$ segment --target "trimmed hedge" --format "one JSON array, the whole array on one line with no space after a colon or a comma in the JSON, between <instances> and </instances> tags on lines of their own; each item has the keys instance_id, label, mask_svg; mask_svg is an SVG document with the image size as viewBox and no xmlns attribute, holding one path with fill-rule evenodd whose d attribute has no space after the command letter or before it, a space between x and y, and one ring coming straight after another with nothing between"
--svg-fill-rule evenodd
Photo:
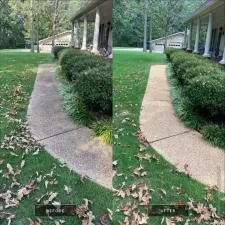
<instances>
[{"instance_id":1,"label":"trimmed hedge","mask_svg":"<svg viewBox=\"0 0 225 225\"><path fill-rule=\"evenodd\" d=\"M112 115L112 73L111 60L93 54L89 52L86 52L74 49L67 49L61 51L59 55L59 65L60 63L62 73L67 80L71 83L78 97L86 106L90 111L95 112L100 112L100 114L106 114Z\"/></svg>"},{"instance_id":2,"label":"trimmed hedge","mask_svg":"<svg viewBox=\"0 0 225 225\"><path fill-rule=\"evenodd\" d=\"M172 53L179 51L181 49L173 48L166 48L165 51L165 53L168 59L170 60L170 55L171 57Z\"/></svg>"},{"instance_id":3,"label":"trimmed hedge","mask_svg":"<svg viewBox=\"0 0 225 225\"><path fill-rule=\"evenodd\" d=\"M210 76L200 76L196 77L189 81L189 85L184 89L186 95L193 104L198 108L204 110L206 110L213 116L220 113L225 112L225 76L219 76L216 74L210 74Z\"/></svg>"},{"instance_id":4,"label":"trimmed hedge","mask_svg":"<svg viewBox=\"0 0 225 225\"><path fill-rule=\"evenodd\" d=\"M112 114L112 76L111 67L94 67L94 68L86 70L80 74L79 74L74 87L77 92L79 96L88 108L93 111L99 111L99 109L105 113L110 114Z\"/></svg>"},{"instance_id":5,"label":"trimmed hedge","mask_svg":"<svg viewBox=\"0 0 225 225\"><path fill-rule=\"evenodd\" d=\"M220 115L225 113L225 74L222 70L217 64L197 55L192 54L185 52L181 50L177 51L177 48L175 51L171 50L167 51L168 58L171 62L172 67L174 71L174 75L182 89L184 94L192 105L197 109L201 111L204 111L212 116Z\"/></svg>"},{"instance_id":6,"label":"trimmed hedge","mask_svg":"<svg viewBox=\"0 0 225 225\"><path fill-rule=\"evenodd\" d=\"M59 57L59 52L62 51L62 50L67 48L68 47L60 46L55 46L53 49L52 54L53 52L54 58L54 59L58 59Z\"/></svg>"}]
</instances>

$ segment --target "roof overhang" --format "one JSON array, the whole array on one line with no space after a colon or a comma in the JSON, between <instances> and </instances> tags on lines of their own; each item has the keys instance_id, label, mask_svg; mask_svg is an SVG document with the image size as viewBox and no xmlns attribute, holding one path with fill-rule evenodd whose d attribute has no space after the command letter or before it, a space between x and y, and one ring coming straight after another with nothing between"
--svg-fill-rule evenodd
<instances>
[{"instance_id":1,"label":"roof overhang","mask_svg":"<svg viewBox=\"0 0 225 225\"><path fill-rule=\"evenodd\" d=\"M99 6L103 3L107 1L110 1L108 0L93 0L84 7L75 12L72 16L71 19L72 22L79 19L81 17L85 15L86 14L87 14L94 9Z\"/></svg>"},{"instance_id":2,"label":"roof overhang","mask_svg":"<svg viewBox=\"0 0 225 225\"><path fill-rule=\"evenodd\" d=\"M203 17L212 12L219 7L223 6L225 4L225 0L209 0L207 1L201 5L201 7L193 13L185 23L188 23L192 21L197 19L198 18Z\"/></svg>"},{"instance_id":3,"label":"roof overhang","mask_svg":"<svg viewBox=\"0 0 225 225\"><path fill-rule=\"evenodd\" d=\"M167 38L179 35L183 35L184 37L184 32L178 32L167 36ZM165 39L165 37L163 37L156 39L152 40L152 41L156 41Z\"/></svg>"},{"instance_id":4,"label":"roof overhang","mask_svg":"<svg viewBox=\"0 0 225 225\"><path fill-rule=\"evenodd\" d=\"M73 31L70 30L66 31L59 33L54 36L55 38L62 36L62 35L71 34L71 32ZM48 37L44 39L39 40L40 45L42 42L43 42L51 40L53 37L53 36L49 36L51 37Z\"/></svg>"}]
</instances>

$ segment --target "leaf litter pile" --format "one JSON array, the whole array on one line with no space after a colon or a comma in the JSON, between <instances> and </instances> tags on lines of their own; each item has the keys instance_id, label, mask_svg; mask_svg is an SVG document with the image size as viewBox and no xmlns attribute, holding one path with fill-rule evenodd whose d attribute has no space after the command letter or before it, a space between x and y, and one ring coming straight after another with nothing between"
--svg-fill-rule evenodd
<instances>
[{"instance_id":1,"label":"leaf litter pile","mask_svg":"<svg viewBox=\"0 0 225 225\"><path fill-rule=\"evenodd\" d=\"M1 153L0 160L0 174L1 178L0 191L0 222L5 220L7 225L13 224L17 217L17 210L23 201L30 198L32 195L37 196L36 202L32 202L32 208L36 204L44 204L61 205L60 194L63 192L69 195L74 191L69 185L64 184L64 190L60 190L56 191L51 189L59 183L58 176L55 171L57 166L54 164L50 172L36 171L28 176L24 176L28 169L26 168L29 163L29 159L39 156L43 148L33 139L28 128L27 122L17 118L20 107L24 102L28 102L29 96L23 92L21 83L14 85L12 89L7 85L4 85L6 95L1 100L0 107L0 111L3 121L12 131L3 137L0 143L0 149ZM76 205L76 216L82 225L92 225L95 217L90 209L91 201L87 199L83 199L83 203ZM96 223L97 224L109 225L112 218L112 213L110 209L106 209L106 213L104 213ZM27 225L40 225L44 224L41 218L30 216L34 218L27 218ZM56 219L49 216L48 218L51 224L59 225L64 224L68 224L66 219ZM45 187L45 193L40 189L41 185ZM82 176L79 181L85 182L85 180ZM64 165L58 165L60 168L66 166Z\"/></svg>"}]
</instances>

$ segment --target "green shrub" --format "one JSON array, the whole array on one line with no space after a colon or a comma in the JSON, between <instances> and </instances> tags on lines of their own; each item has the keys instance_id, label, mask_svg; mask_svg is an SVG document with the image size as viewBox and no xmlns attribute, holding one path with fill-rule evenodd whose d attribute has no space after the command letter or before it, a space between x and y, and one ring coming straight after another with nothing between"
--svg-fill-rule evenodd
<instances>
[{"instance_id":1,"label":"green shrub","mask_svg":"<svg viewBox=\"0 0 225 225\"><path fill-rule=\"evenodd\" d=\"M176 52L181 51L180 49L174 48L166 48L165 51L165 53L168 59L170 60L171 55Z\"/></svg>"},{"instance_id":2,"label":"green shrub","mask_svg":"<svg viewBox=\"0 0 225 225\"><path fill-rule=\"evenodd\" d=\"M92 119L85 105L79 98L77 95L77 94L69 84L63 84L61 83L58 88L60 95L63 99L63 106L68 116L69 116L75 121L80 124L89 125L92 121Z\"/></svg>"},{"instance_id":3,"label":"green shrub","mask_svg":"<svg viewBox=\"0 0 225 225\"><path fill-rule=\"evenodd\" d=\"M189 81L189 85L186 86L184 90L185 90L185 94L193 105L201 110L205 110L211 114L213 116L219 113L224 112L225 112L225 75L210 74L210 76L199 76L194 78Z\"/></svg>"},{"instance_id":4,"label":"green shrub","mask_svg":"<svg viewBox=\"0 0 225 225\"><path fill-rule=\"evenodd\" d=\"M197 60L195 56L192 54L186 53L182 51L178 51L180 52L175 52L172 54L170 58L173 69L178 79L182 82L181 74L180 73L180 68L182 72L183 73L187 67L185 67L185 64L191 62L195 61Z\"/></svg>"},{"instance_id":5,"label":"green shrub","mask_svg":"<svg viewBox=\"0 0 225 225\"><path fill-rule=\"evenodd\" d=\"M203 130L202 128L201 132L203 136L206 140L210 141L210 143L218 147L223 148L225 149L225 138L224 140L225 134L225 127L221 125L211 124L208 125L203 127Z\"/></svg>"},{"instance_id":6,"label":"green shrub","mask_svg":"<svg viewBox=\"0 0 225 225\"><path fill-rule=\"evenodd\" d=\"M61 67L61 69L63 73L68 81L72 81L73 73L74 73L75 63L80 60L82 61L83 60L84 62L87 56L85 53L80 51L81 50L71 49L61 50L59 57L59 63Z\"/></svg>"},{"instance_id":7,"label":"green shrub","mask_svg":"<svg viewBox=\"0 0 225 225\"><path fill-rule=\"evenodd\" d=\"M94 124L90 127L92 127L96 135L104 142L110 144L112 143L112 122L108 120L102 120L104 121L100 121L93 123Z\"/></svg>"},{"instance_id":8,"label":"green shrub","mask_svg":"<svg viewBox=\"0 0 225 225\"><path fill-rule=\"evenodd\" d=\"M112 73L111 64L107 64L109 65L105 67L95 67L91 69L86 70L80 74L78 76L75 83L75 89L77 92L80 98L91 111L96 111L101 112L101 111L108 114L112 114Z\"/></svg>"},{"instance_id":9,"label":"green shrub","mask_svg":"<svg viewBox=\"0 0 225 225\"><path fill-rule=\"evenodd\" d=\"M53 49L52 54L53 52L54 58L54 59L58 59L59 57L59 52L62 51L62 50L67 48L68 47L60 46L55 46Z\"/></svg>"},{"instance_id":10,"label":"green shrub","mask_svg":"<svg viewBox=\"0 0 225 225\"><path fill-rule=\"evenodd\" d=\"M108 60L100 56L90 55L89 57L88 55L84 58L80 58L76 59L76 60L73 65L72 78L73 82L74 81L76 80L78 75L84 71L87 70L97 67L97 68L108 67L109 67L110 64Z\"/></svg>"},{"instance_id":11,"label":"green shrub","mask_svg":"<svg viewBox=\"0 0 225 225\"><path fill-rule=\"evenodd\" d=\"M221 70L215 65L210 64L212 63L206 62L198 62L200 63L195 65L193 64L189 64L189 65L186 69L185 73L185 77L184 81L186 84L192 79L199 76L211 76L213 74L217 74L219 77L221 74Z\"/></svg>"}]
</instances>

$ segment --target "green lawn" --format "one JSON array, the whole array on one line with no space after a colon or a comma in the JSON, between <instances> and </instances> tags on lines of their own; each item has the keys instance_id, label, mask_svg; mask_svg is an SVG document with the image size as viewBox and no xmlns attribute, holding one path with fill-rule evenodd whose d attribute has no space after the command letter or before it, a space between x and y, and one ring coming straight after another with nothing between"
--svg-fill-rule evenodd
<instances>
[{"instance_id":1,"label":"green lawn","mask_svg":"<svg viewBox=\"0 0 225 225\"><path fill-rule=\"evenodd\" d=\"M142 146L139 140L135 135L139 130L139 118L141 106L147 82L150 66L154 64L160 64L165 63L165 57L161 54L154 54L138 52L113 51L113 75L114 97L113 101L114 117L114 129L113 158L117 174L114 178L114 188L121 191L116 195L125 195L125 197L116 196L114 203L114 210L120 211L115 214L115 219L121 222L124 218L121 208L125 208L124 204L129 203L138 202L136 198L123 193L133 184L137 184L142 185L147 184L149 191L152 204L169 204L181 201L185 203L191 199L196 203L201 202L207 205L211 203L217 208L225 209L224 201L219 201L224 195L214 191L206 191L204 186L198 182L188 177L186 174L177 172L173 166L172 166L151 148ZM134 169L139 167L141 164L144 169L140 171L146 171L148 174L142 177L134 174ZM162 218L153 217L149 219L149 224L161 224ZM136 156L138 153L143 156L150 156L152 161L144 160L140 161ZM147 206L139 206L135 211L147 212ZM212 195L212 199L206 202L205 198ZM189 224L195 224L194 222Z\"/></svg>"},{"instance_id":2,"label":"green lawn","mask_svg":"<svg viewBox=\"0 0 225 225\"><path fill-rule=\"evenodd\" d=\"M84 203L83 199L88 199L92 201L90 208L98 221L99 216L107 212L107 208L112 208L112 192L93 183L86 179L81 179L81 177L70 171L47 153L42 147L37 146L30 137L24 126L29 98L33 88L38 64L51 62L51 54L36 54L10 51L5 53L0 51L0 145L0 205L5 205L5 199L9 196L9 204L16 204L17 206L12 206L0 212L0 225L6 225L10 221L5 218L14 217L11 224L20 225L30 224L27 218L35 219L34 212L34 207L38 199L45 194L53 192L58 194L54 201L60 202L66 204L74 204L79 205ZM44 224L55 224L54 220L64 219L70 224L81 224L75 217L68 217L66 218L54 218L50 220L46 218L41 218ZM28 184L30 185L25 188L31 193L22 197L20 201L16 201L18 190ZM73 189L68 195L65 190L65 185ZM51 194L48 196L44 196L40 203L47 199ZM11 193L11 197L4 193ZM35 180L34 185L31 181ZM39 147L39 153L36 151ZM47 188L44 186L48 183Z\"/></svg>"}]
</instances>

